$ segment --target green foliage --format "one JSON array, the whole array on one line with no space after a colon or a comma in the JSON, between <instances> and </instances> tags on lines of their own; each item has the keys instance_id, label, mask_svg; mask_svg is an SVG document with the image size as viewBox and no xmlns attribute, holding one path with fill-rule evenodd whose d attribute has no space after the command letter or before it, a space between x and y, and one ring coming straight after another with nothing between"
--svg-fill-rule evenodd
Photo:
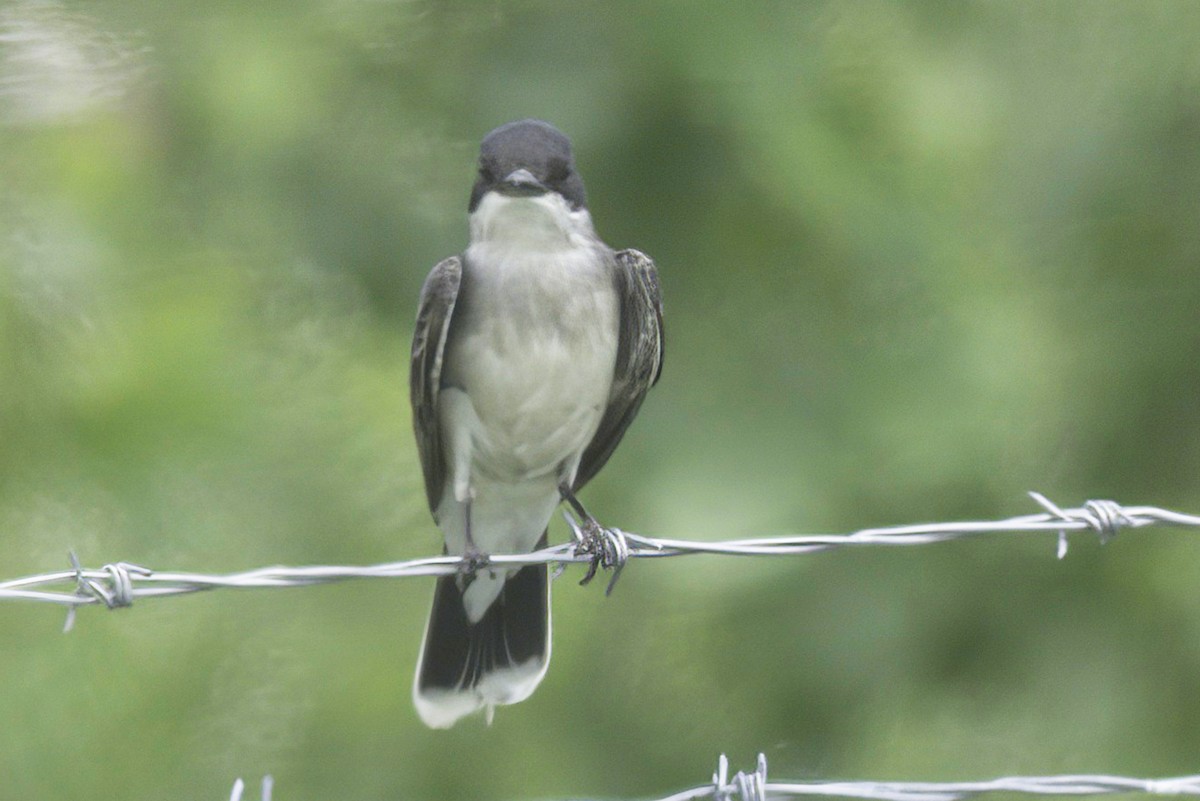
<instances>
[{"instance_id":1,"label":"green foliage","mask_svg":"<svg viewBox=\"0 0 1200 801\"><path fill-rule=\"evenodd\" d=\"M600 234L657 258L667 303L668 351L663 380L586 501L609 525L690 539L826 531L922 520L1002 517L1033 510L1027 488L1071 506L1090 496L1200 510L1200 6L1183 2L993 3L588 2L62 3L16 0L0 11L0 545L4 578L65 568L70 548L89 566L120 559L163 569L223 572L270 564L368 563L435 553L440 541L426 511L407 417L406 360L417 291L428 268L466 243L465 209L478 139L495 124L527 115L548 118L573 136ZM421 727L408 696L430 587L413 580L147 601L115 614L85 608L72 634L60 636L61 610L12 603L0 606L0 798L224 798L235 777L274 774L279 799L644 797L705 780L721 750L742 767L763 749L776 777L961 779L1020 772L1194 773L1200 672L1200 555L1184 535L1133 533L1102 549L1082 539L1057 563L1052 538L1010 539L777 560L669 560L631 564L613 598L557 582L553 667L531 701L443 733Z\"/></svg>"}]
</instances>

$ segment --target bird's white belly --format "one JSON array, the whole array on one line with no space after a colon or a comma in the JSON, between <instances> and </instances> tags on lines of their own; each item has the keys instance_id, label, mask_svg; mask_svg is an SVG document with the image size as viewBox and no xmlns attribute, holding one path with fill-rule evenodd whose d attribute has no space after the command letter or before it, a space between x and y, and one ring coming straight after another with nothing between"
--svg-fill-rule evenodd
<instances>
[{"instance_id":1,"label":"bird's white belly","mask_svg":"<svg viewBox=\"0 0 1200 801\"><path fill-rule=\"evenodd\" d=\"M481 343L473 383L467 389L479 421L472 432L475 470L481 474L498 479L520 480L545 474L581 453L596 431L606 403L613 372L613 358L600 347L592 347L587 351L569 350L561 339L541 331L532 333L517 354L492 349Z\"/></svg>"},{"instance_id":2,"label":"bird's white belly","mask_svg":"<svg viewBox=\"0 0 1200 801\"><path fill-rule=\"evenodd\" d=\"M469 414L450 413L451 419L442 419L443 427L465 426L469 435L473 480L521 481L557 473L565 465L571 470L596 431L607 404L616 359L618 310L615 290L601 263L573 255L572 260L529 264L490 271L475 278L469 322L460 329L448 353L447 381L464 392L471 408Z\"/></svg>"}]
</instances>

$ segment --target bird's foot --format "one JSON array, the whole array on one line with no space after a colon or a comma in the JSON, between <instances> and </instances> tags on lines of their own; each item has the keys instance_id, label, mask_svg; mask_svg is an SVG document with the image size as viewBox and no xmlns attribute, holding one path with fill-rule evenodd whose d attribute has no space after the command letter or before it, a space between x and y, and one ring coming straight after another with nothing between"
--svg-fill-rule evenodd
<instances>
[{"instance_id":1,"label":"bird's foot","mask_svg":"<svg viewBox=\"0 0 1200 801\"><path fill-rule=\"evenodd\" d=\"M469 545L460 558L458 569L460 574L459 584L461 589L465 590L473 582L480 572L488 569L491 563L490 555L481 551L473 545Z\"/></svg>"},{"instance_id":2,"label":"bird's foot","mask_svg":"<svg viewBox=\"0 0 1200 801\"><path fill-rule=\"evenodd\" d=\"M605 591L606 596L610 595L629 557L629 547L624 533L617 529L604 528L590 515L583 516L581 521L568 511L564 511L564 516L571 530L576 543L575 553L591 557L587 571L579 585L585 585L592 581L600 568L612 572Z\"/></svg>"}]
</instances>

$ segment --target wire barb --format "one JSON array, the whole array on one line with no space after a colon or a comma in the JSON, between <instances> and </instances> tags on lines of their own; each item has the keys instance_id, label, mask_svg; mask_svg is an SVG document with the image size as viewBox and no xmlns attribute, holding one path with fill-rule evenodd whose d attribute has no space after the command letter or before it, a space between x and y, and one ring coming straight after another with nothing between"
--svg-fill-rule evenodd
<instances>
[{"instance_id":1,"label":"wire barb","mask_svg":"<svg viewBox=\"0 0 1200 801\"><path fill-rule=\"evenodd\" d=\"M153 572L148 569L134 564L122 562L106 564L98 571L106 575L101 577L83 569L75 553L71 550L69 557L73 570L76 587L76 596L80 599L80 603L99 601L109 609L124 608L132 605L134 594L134 584L133 575L148 577ZM64 632L70 631L74 625L76 605L72 605L68 610L67 619L64 625ZM0 592L0 598L5 597Z\"/></svg>"},{"instance_id":2,"label":"wire barb","mask_svg":"<svg viewBox=\"0 0 1200 801\"><path fill-rule=\"evenodd\" d=\"M761 753L757 757L756 770L750 774L740 770L730 780L728 776L729 763L726 754L719 755L717 771L713 774L713 792L712 797L718 801L767 801L766 789L767 785L767 764L765 755Z\"/></svg>"},{"instance_id":3,"label":"wire barb","mask_svg":"<svg viewBox=\"0 0 1200 801\"><path fill-rule=\"evenodd\" d=\"M271 795L273 787L273 778L269 775L265 775L262 780L260 801L271 801ZM241 778L237 778L233 785L230 797L230 801L242 801L242 796L245 789L245 783Z\"/></svg>"},{"instance_id":4,"label":"wire barb","mask_svg":"<svg viewBox=\"0 0 1200 801\"><path fill-rule=\"evenodd\" d=\"M608 592L629 559L670 557L690 555L769 556L807 555L841 548L920 546L993 534L1019 535L1057 533L1059 558L1065 557L1069 532L1093 531L1103 543L1119 531L1159 525L1200 529L1200 517L1150 506L1123 506L1111 500L1087 501L1080 509L1062 509L1039 493L1029 493L1043 512L1000 520L933 523L865 529L848 534L821 534L708 542L649 537L615 529L603 529L589 539L586 527L571 518L572 541L529 553L488 555L487 569L504 570L539 564L588 564L587 579L601 567L611 570ZM172 596L223 588L272 588L305 586L358 579L454 575L480 568L470 557L438 556L366 566L273 566L217 575L155 570L124 562L110 563L97 570L84 569L72 553L70 570L0 581L0 600L40 601L69 607L65 630L73 625L75 607L99 603L110 609L128 606L136 599Z\"/></svg>"},{"instance_id":5,"label":"wire barb","mask_svg":"<svg viewBox=\"0 0 1200 801\"><path fill-rule=\"evenodd\" d=\"M1029 496L1051 515L1063 521L1081 523L1095 531L1101 544L1106 544L1113 539L1122 528L1138 525L1117 502L1109 500L1088 500L1081 509L1064 511L1040 493L1030 491ZM1067 551L1065 530L1059 530L1058 558L1063 558Z\"/></svg>"}]
</instances>

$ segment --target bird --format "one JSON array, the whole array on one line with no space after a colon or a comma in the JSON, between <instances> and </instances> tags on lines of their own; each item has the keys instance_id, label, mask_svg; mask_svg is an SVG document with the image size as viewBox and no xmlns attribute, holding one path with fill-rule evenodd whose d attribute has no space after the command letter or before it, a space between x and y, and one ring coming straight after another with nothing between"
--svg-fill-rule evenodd
<instances>
[{"instance_id":1,"label":"bird","mask_svg":"<svg viewBox=\"0 0 1200 801\"><path fill-rule=\"evenodd\" d=\"M469 241L465 251L436 263L421 289L411 353L410 386L413 425L429 508L444 538L444 553L461 557L473 568L438 578L413 683L413 703L421 720L431 728L446 728L481 709L490 725L496 706L519 703L530 696L546 674L551 654L550 583L546 564L504 569L487 563L488 554L523 554L546 546L550 518L564 500L579 515L591 536L604 532L575 495L606 464L661 373L663 356L662 300L655 262L637 249L613 250L596 234L569 138L549 122L526 118L495 127L481 141L477 172L468 205Z\"/></svg>"}]
</instances>

